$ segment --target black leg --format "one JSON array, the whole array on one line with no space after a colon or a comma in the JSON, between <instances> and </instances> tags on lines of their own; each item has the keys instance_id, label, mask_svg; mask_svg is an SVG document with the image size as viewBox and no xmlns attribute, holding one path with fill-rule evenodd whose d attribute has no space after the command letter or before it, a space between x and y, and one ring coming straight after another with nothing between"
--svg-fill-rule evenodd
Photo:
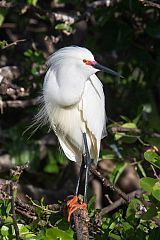
<instances>
[{"instance_id":1,"label":"black leg","mask_svg":"<svg viewBox=\"0 0 160 240\"><path fill-rule=\"evenodd\" d=\"M82 179L85 167L85 164L84 157L82 154L82 162L80 167L80 171L78 180L75 193L75 196L78 196L79 192L79 190Z\"/></svg>"},{"instance_id":2,"label":"black leg","mask_svg":"<svg viewBox=\"0 0 160 240\"><path fill-rule=\"evenodd\" d=\"M83 133L83 138L85 149L84 159L85 165L85 181L84 196L84 202L87 203L88 186L88 182L89 170L91 162L90 157L88 146L87 141L86 133Z\"/></svg>"}]
</instances>

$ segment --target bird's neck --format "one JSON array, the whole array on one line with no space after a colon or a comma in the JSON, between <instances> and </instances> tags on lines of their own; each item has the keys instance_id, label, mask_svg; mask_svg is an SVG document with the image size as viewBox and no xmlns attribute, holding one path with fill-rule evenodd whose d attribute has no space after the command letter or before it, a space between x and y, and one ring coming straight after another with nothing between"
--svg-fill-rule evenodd
<instances>
[{"instance_id":1,"label":"bird's neck","mask_svg":"<svg viewBox=\"0 0 160 240\"><path fill-rule=\"evenodd\" d=\"M76 70L71 67L69 68L61 68L61 69L57 75L56 75L59 87L59 91L61 102L62 105L66 106L73 105L79 102L83 93L86 80L87 80L81 72L82 71L74 71Z\"/></svg>"}]
</instances>

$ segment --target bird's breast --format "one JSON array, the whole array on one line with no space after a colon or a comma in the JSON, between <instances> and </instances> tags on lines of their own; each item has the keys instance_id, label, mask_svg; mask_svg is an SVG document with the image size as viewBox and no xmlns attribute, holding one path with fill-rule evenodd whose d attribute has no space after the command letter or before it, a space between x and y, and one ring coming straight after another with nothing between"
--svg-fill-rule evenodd
<instances>
[{"instance_id":1,"label":"bird's breast","mask_svg":"<svg viewBox=\"0 0 160 240\"><path fill-rule=\"evenodd\" d=\"M54 71L51 69L49 69L45 77L45 82L43 88L43 92L45 101L48 102L53 105L58 105L62 107L67 107L72 106L78 103L81 99L84 89L86 80L84 78L81 74L76 75L73 73L66 72L66 75L62 70L58 73Z\"/></svg>"}]
</instances>

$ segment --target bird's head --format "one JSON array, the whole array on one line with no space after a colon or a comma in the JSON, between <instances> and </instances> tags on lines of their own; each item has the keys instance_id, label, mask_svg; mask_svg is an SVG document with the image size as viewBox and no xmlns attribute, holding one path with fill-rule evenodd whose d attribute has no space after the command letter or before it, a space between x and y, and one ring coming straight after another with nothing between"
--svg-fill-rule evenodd
<instances>
[{"instance_id":1,"label":"bird's head","mask_svg":"<svg viewBox=\"0 0 160 240\"><path fill-rule=\"evenodd\" d=\"M82 47L74 46L68 46L70 47L65 47L60 49L53 54L51 56L48 60L47 62L47 66L49 67L51 66L59 68L58 67L58 66L61 67L67 64L68 66L73 67L77 67L78 70L82 72L88 77L97 72L98 71L103 71L107 73L118 77L122 77L120 74L98 63L94 58L93 54L87 49Z\"/></svg>"}]
</instances>

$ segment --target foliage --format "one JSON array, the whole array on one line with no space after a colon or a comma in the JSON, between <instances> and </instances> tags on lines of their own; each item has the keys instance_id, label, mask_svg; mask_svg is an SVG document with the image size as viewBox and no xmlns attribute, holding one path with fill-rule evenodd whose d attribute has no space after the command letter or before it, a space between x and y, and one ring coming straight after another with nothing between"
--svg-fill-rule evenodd
<instances>
[{"instance_id":1,"label":"foliage","mask_svg":"<svg viewBox=\"0 0 160 240\"><path fill-rule=\"evenodd\" d=\"M159 153L160 143L160 118L159 113L160 91L160 46L159 41L160 35L159 18L160 12L158 8L144 6L140 1L111 1L109 6L95 6L92 1L70 0L53 1L31 0L20 1L16 0L7 0L6 5L0 8L0 24L1 28L0 41L0 67L17 65L21 75L12 79L0 79L0 109L2 113L0 121L1 126L0 151L1 157L8 153L11 165L22 165L30 161L29 175L21 181L36 186L59 191L62 182L64 185L67 178L65 174L67 168L65 158L59 150L58 144L54 136L48 134L48 127L39 129L32 136L32 128L26 132L26 128L31 125L33 117L37 112L37 104L33 104L33 100L41 94L44 76L46 69L45 62L47 58L54 50L67 45L79 45L88 47L95 55L96 59L108 66L115 69L123 75L124 79L116 79L99 72L99 76L103 81L106 98L106 106L108 121L107 125L108 135L102 142L101 160L114 165L111 172L103 170L103 174L114 184L119 184L127 168L131 166L136 170L143 193L141 197L132 199L129 203L122 206L102 217L99 225L96 220L100 210L94 210L95 197L91 190L88 211L90 219L90 225L89 229L91 239L101 240L105 239L126 240L160 240L160 180L159 176L160 166L160 157ZM41 199L34 201L36 205L36 219L30 219L17 212L17 222L21 239L52 239L70 240L75 238L75 230L64 215L48 211L48 205ZM6 196L2 196L0 191L0 239L5 240L15 239L15 230L13 226L13 221L11 207L11 199ZM10 179L8 172L0 168L2 174L1 178ZM106 197L103 196L103 208L107 205ZM16 101L28 104L18 106ZM25 42L13 42L24 38ZM44 176L37 177L36 173L40 173ZM111 201L115 201L110 193ZM127 188L122 190L130 192ZM72 178L70 172L68 178ZM103 190L105 196L107 190Z\"/></svg>"}]
</instances>

